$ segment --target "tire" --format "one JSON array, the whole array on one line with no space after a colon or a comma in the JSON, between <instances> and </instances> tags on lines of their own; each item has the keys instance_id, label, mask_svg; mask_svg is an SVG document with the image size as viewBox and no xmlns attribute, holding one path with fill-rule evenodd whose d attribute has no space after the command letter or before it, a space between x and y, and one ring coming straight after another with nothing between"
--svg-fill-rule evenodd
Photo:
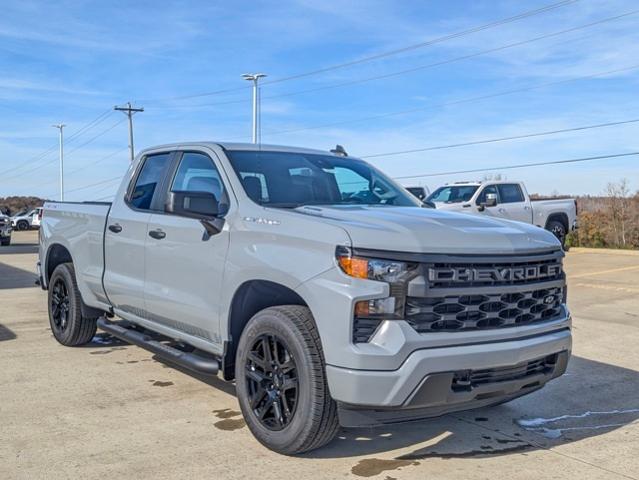
<instances>
[{"instance_id":1,"label":"tire","mask_svg":"<svg viewBox=\"0 0 639 480\"><path fill-rule=\"evenodd\" d=\"M1 239L0 240L0 245L3 246L9 246L11 242L11 237L6 237Z\"/></svg>"},{"instance_id":2,"label":"tire","mask_svg":"<svg viewBox=\"0 0 639 480\"><path fill-rule=\"evenodd\" d=\"M306 307L294 305L267 308L257 313L249 322L243 332L239 342L236 361L236 387L241 410L249 428L258 441L271 450L286 455L297 454L319 448L333 439L339 427L336 402L330 397L326 379L324 358L320 340L311 311ZM264 351L268 344L276 354L277 361L271 362L274 376L268 377L268 358ZM262 420L257 414L263 414Z\"/></svg>"},{"instance_id":3,"label":"tire","mask_svg":"<svg viewBox=\"0 0 639 480\"><path fill-rule=\"evenodd\" d=\"M567 233L566 229L563 223L555 220L550 220L546 226L546 229L555 235L560 242L563 248L564 247Z\"/></svg>"},{"instance_id":4,"label":"tire","mask_svg":"<svg viewBox=\"0 0 639 480\"><path fill-rule=\"evenodd\" d=\"M87 318L82 316L82 301L76 281L73 263L64 263L57 266L53 273L49 282L48 295L48 306L50 325L53 335L60 344L67 346L78 346L88 343L96 333L97 327L97 318Z\"/></svg>"},{"instance_id":5,"label":"tire","mask_svg":"<svg viewBox=\"0 0 639 480\"><path fill-rule=\"evenodd\" d=\"M17 222L16 226L17 230L23 231L29 229L29 223L25 220L21 220Z\"/></svg>"}]
</instances>

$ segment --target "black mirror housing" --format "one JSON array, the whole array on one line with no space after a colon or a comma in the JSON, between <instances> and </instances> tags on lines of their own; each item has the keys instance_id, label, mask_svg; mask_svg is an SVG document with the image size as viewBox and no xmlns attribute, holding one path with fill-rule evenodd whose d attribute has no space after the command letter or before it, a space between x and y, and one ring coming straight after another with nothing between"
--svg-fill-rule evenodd
<instances>
[{"instance_id":1,"label":"black mirror housing","mask_svg":"<svg viewBox=\"0 0 639 480\"><path fill-rule=\"evenodd\" d=\"M214 218L219 215L219 203L214 194L208 192L178 191L173 192L169 192L165 208L165 210L169 213L197 219L209 219Z\"/></svg>"}]
</instances>

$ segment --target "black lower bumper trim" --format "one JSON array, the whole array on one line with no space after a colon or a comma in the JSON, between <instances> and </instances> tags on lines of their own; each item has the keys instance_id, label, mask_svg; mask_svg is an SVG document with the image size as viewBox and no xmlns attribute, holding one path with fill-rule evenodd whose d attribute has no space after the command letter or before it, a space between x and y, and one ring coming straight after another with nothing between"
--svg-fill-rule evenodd
<instances>
[{"instance_id":1,"label":"black lower bumper trim","mask_svg":"<svg viewBox=\"0 0 639 480\"><path fill-rule=\"evenodd\" d=\"M493 369L473 371L467 382L459 384L459 372L447 372L428 374L401 407L377 408L343 404L338 405L340 424L345 427L360 427L416 421L439 416L450 413L495 405L507 402L542 388L547 382L562 375L566 370L570 352L563 351L543 358L526 362L526 370L520 365ZM544 368L538 368L543 360Z\"/></svg>"}]
</instances>

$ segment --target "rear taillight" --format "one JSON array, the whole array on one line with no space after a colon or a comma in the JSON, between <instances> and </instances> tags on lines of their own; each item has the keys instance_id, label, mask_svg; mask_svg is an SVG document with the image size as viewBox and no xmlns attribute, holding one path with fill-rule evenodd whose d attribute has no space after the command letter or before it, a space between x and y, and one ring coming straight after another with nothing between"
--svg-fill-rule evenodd
<instances>
[{"instance_id":1,"label":"rear taillight","mask_svg":"<svg viewBox=\"0 0 639 480\"><path fill-rule=\"evenodd\" d=\"M575 207L575 214L577 217L578 213L578 203L576 199L574 199Z\"/></svg>"},{"instance_id":2,"label":"rear taillight","mask_svg":"<svg viewBox=\"0 0 639 480\"><path fill-rule=\"evenodd\" d=\"M44 210L42 209L41 208L38 212L38 220L40 220L41 221L43 217Z\"/></svg>"}]
</instances>

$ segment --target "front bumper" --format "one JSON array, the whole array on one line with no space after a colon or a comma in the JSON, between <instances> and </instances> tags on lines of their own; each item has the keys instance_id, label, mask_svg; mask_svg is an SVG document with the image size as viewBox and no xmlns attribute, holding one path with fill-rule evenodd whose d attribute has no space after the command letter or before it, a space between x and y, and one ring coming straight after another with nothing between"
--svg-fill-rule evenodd
<instances>
[{"instance_id":1,"label":"front bumper","mask_svg":"<svg viewBox=\"0 0 639 480\"><path fill-rule=\"evenodd\" d=\"M412 353L398 369L390 371L358 370L330 366L326 369L332 397L340 403L340 422L345 426L358 426L391 423L430 417L446 413L500 403L534 391L565 372L571 349L571 334L568 328L535 336L506 341L422 349ZM476 371L485 378L489 375L489 381L459 389L454 383L460 372ZM544 368L533 371L526 368L527 363L551 357L551 362ZM509 375L499 372L515 372ZM486 372L495 369L492 375Z\"/></svg>"}]
</instances>

